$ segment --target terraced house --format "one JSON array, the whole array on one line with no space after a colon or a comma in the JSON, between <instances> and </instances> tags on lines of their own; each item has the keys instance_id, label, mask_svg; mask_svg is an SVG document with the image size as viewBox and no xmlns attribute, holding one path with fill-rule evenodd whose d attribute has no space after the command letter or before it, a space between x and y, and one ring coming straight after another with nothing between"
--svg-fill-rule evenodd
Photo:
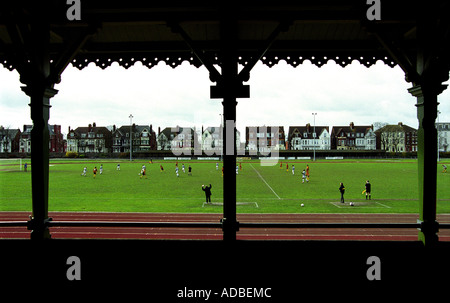
<instances>
[{"instance_id":1,"label":"terraced house","mask_svg":"<svg viewBox=\"0 0 450 303\"><path fill-rule=\"evenodd\" d=\"M250 152L250 154L258 152L264 154L271 153L272 149L279 150L285 150L285 135L283 126L251 126L246 128L246 140L245 149Z\"/></svg>"},{"instance_id":2,"label":"terraced house","mask_svg":"<svg viewBox=\"0 0 450 303\"><path fill-rule=\"evenodd\" d=\"M69 126L69 132L67 136L67 152L90 153L110 153L112 144L111 136L111 132L107 128L102 126L98 127L95 122L93 124L89 124L88 127L79 127L75 129L71 129Z\"/></svg>"},{"instance_id":3,"label":"terraced house","mask_svg":"<svg viewBox=\"0 0 450 303\"><path fill-rule=\"evenodd\" d=\"M289 150L329 150L331 147L331 139L328 126L311 126L309 122L306 126L290 126L288 136Z\"/></svg>"},{"instance_id":4,"label":"terraced house","mask_svg":"<svg viewBox=\"0 0 450 303\"><path fill-rule=\"evenodd\" d=\"M152 125L139 125L133 124L132 126L128 125L122 126L118 129L114 124L112 131L112 153L130 152L130 143L131 141L132 152L143 152L157 149L157 145L156 134L153 130Z\"/></svg>"},{"instance_id":5,"label":"terraced house","mask_svg":"<svg viewBox=\"0 0 450 303\"><path fill-rule=\"evenodd\" d=\"M0 153L7 153L14 152L18 151L19 142L20 134L21 134L20 129L14 129L6 128L2 126L0 126Z\"/></svg>"},{"instance_id":6,"label":"terraced house","mask_svg":"<svg viewBox=\"0 0 450 303\"><path fill-rule=\"evenodd\" d=\"M201 153L201 145L198 140L198 136L193 128L187 127L181 127L177 126L175 127L167 127L162 131L158 127L157 146L157 150L168 150L184 152L190 154L196 147Z\"/></svg>"},{"instance_id":7,"label":"terraced house","mask_svg":"<svg viewBox=\"0 0 450 303\"><path fill-rule=\"evenodd\" d=\"M417 152L417 130L409 126L405 125L401 122L396 125L387 125L381 128L376 131L378 140L379 140L378 144L381 150L384 150L390 152Z\"/></svg>"},{"instance_id":8,"label":"terraced house","mask_svg":"<svg viewBox=\"0 0 450 303\"><path fill-rule=\"evenodd\" d=\"M63 135L61 132L61 125L48 125L49 137L49 153L62 153L66 152L66 139L65 141ZM18 152L21 153L32 153L31 138L31 133L33 126L31 125L23 125L23 131L20 133L19 140Z\"/></svg>"},{"instance_id":9,"label":"terraced house","mask_svg":"<svg viewBox=\"0 0 450 303\"><path fill-rule=\"evenodd\" d=\"M352 121L348 126L333 126L331 134L331 149L342 150L376 150L376 135L373 129L373 125L367 126L355 126Z\"/></svg>"}]
</instances>

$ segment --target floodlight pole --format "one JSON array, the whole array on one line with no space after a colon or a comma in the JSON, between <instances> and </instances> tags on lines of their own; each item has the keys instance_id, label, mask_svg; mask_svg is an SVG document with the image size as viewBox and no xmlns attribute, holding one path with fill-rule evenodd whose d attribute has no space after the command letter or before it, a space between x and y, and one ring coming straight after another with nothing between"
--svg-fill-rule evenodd
<instances>
[{"instance_id":1,"label":"floodlight pole","mask_svg":"<svg viewBox=\"0 0 450 303\"><path fill-rule=\"evenodd\" d=\"M133 118L132 114L129 115L130 121L130 163L132 160L132 118Z\"/></svg>"},{"instance_id":2,"label":"floodlight pole","mask_svg":"<svg viewBox=\"0 0 450 303\"><path fill-rule=\"evenodd\" d=\"M312 114L314 118L313 136L314 139L313 144L313 161L316 161L315 151L316 149L316 144L315 137L316 139L315 123L315 118L317 114L318 113L312 113Z\"/></svg>"}]
</instances>

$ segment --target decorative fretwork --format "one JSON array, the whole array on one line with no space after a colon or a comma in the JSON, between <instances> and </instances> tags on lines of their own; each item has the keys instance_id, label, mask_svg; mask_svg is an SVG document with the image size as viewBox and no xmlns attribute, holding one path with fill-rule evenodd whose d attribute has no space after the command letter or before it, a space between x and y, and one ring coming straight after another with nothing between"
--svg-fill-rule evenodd
<instances>
[{"instance_id":1,"label":"decorative fretwork","mask_svg":"<svg viewBox=\"0 0 450 303\"><path fill-rule=\"evenodd\" d=\"M141 62L145 67L152 68L162 61L172 68L176 68L184 62L188 62L198 68L202 65L200 61L196 56L189 52L159 54L152 53L135 55L127 54L112 54L108 56L103 55L99 56L95 54L79 54L71 61L72 65L80 70L92 63L104 70L115 62L126 69L132 66L137 62ZM300 53L275 53L268 52L260 60L265 66L272 67L277 64L282 60L293 67L296 67L302 64L307 60L317 67L321 67L329 61L332 60L344 68L355 60L364 66L369 67L375 64L379 60L393 68L396 64L390 57L378 54L350 55L346 54L338 55L334 54ZM16 68L13 61L6 58L0 58L0 63L6 68L11 71ZM251 54L243 54L238 57L238 63L244 66L251 62L252 58ZM216 54L210 54L208 57L214 65L221 65L220 56Z\"/></svg>"},{"instance_id":2,"label":"decorative fretwork","mask_svg":"<svg viewBox=\"0 0 450 303\"><path fill-rule=\"evenodd\" d=\"M146 55L142 54L138 55L114 55L98 57L94 55L79 55L74 59L72 61L72 65L80 70L92 63L101 68L104 69L110 66L115 62L126 69L132 66L137 62L141 62L145 66L149 68L156 66L159 62L163 61L170 67L174 68L180 65L185 61L197 67L201 67L201 64L195 56L185 53L181 53L179 54L172 54L168 55L160 54L160 56L154 54L150 55Z\"/></svg>"},{"instance_id":3,"label":"decorative fretwork","mask_svg":"<svg viewBox=\"0 0 450 303\"><path fill-rule=\"evenodd\" d=\"M345 67L350 64L355 60L364 66L369 67L375 64L379 60L383 62L390 67L394 67L396 64L391 58L387 56L373 55L366 55L362 56L354 55L319 55L310 53L308 54L281 54L283 55L275 54L267 54L261 59L262 63L270 67L271 67L279 63L280 60L284 60L288 64L294 67L304 63L305 60L307 60L318 67L321 67L329 61L329 60L333 60L337 64L343 67Z\"/></svg>"},{"instance_id":4,"label":"decorative fretwork","mask_svg":"<svg viewBox=\"0 0 450 303\"><path fill-rule=\"evenodd\" d=\"M7 69L10 71L13 71L15 68L14 63L7 59L0 59L0 63Z\"/></svg>"}]
</instances>

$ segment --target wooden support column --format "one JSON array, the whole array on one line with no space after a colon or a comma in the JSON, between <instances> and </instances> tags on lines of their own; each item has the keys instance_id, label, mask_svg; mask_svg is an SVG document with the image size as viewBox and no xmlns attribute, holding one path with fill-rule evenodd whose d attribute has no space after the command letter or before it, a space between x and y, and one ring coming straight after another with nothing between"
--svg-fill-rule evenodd
<instances>
[{"instance_id":1,"label":"wooden support column","mask_svg":"<svg viewBox=\"0 0 450 303\"><path fill-rule=\"evenodd\" d=\"M31 134L32 200L32 218L28 223L28 227L31 231L31 239L35 240L50 239L51 237L47 224L48 220L48 198L49 176L49 134L48 125L50 106L49 100L58 92L53 88L53 84L49 83L50 69L49 47L50 35L49 25L44 23L33 23L30 28L29 52L30 62L21 69L21 82L27 85L21 88L30 98L31 118L33 122L33 127Z\"/></svg>"},{"instance_id":2,"label":"wooden support column","mask_svg":"<svg viewBox=\"0 0 450 303\"><path fill-rule=\"evenodd\" d=\"M224 120L223 137L223 165L224 169L223 186L223 200L224 200L222 225L223 229L223 240L227 242L232 242L236 240L236 233L239 229L239 224L236 218L236 157L237 153L236 140L236 116L237 98L249 98L249 86L242 83L243 80L239 78L238 69L237 40L237 22L231 18L224 18L221 22L220 26L221 40L221 47L220 51L221 57L221 66L222 72L219 77L217 73L211 73L212 80L217 82L217 86L211 86L211 98L218 98L222 99Z\"/></svg>"},{"instance_id":3,"label":"wooden support column","mask_svg":"<svg viewBox=\"0 0 450 303\"><path fill-rule=\"evenodd\" d=\"M435 125L437 116L438 106L438 96L446 89L447 85L441 84L449 79L449 71L447 62L445 60L445 55L440 53L442 48L443 36L440 30L438 18L436 18L437 13L430 8L421 5L417 8L422 12L417 23L417 56L415 62L415 74L412 78L414 86L408 90L413 96L417 98L417 116L419 124L418 133L418 177L419 199L419 219L421 222L421 228L419 232L419 239L427 246L434 246L438 241L438 237L439 225L436 219L437 189L437 130Z\"/></svg>"},{"instance_id":4,"label":"wooden support column","mask_svg":"<svg viewBox=\"0 0 450 303\"><path fill-rule=\"evenodd\" d=\"M238 228L238 223L236 217L236 175L235 171L236 165L236 148L235 144L236 132L236 124L237 88L238 67L236 47L237 30L235 21L227 19L227 21L222 21L221 26L222 77L218 84L221 88L223 100L223 114L224 118L223 141L223 164L224 168L223 187L223 199L224 203L223 212L223 237L224 241L235 241Z\"/></svg>"},{"instance_id":5,"label":"wooden support column","mask_svg":"<svg viewBox=\"0 0 450 303\"><path fill-rule=\"evenodd\" d=\"M446 85L441 85L435 86L424 84L425 85L415 86L408 91L417 98L417 116L419 121L419 125L417 137L418 149L418 177L419 199L419 219L422 224L419 234L419 238L426 246L431 246L438 241L438 224L436 220L436 209L437 171L437 130L435 126L435 122L437 117L438 96L446 87Z\"/></svg>"}]
</instances>

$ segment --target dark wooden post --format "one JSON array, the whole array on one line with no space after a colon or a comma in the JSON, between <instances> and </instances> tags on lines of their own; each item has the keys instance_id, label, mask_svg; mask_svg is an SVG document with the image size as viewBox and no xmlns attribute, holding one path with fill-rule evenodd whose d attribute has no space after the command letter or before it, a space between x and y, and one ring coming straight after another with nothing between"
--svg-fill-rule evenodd
<instances>
[{"instance_id":1,"label":"dark wooden post","mask_svg":"<svg viewBox=\"0 0 450 303\"><path fill-rule=\"evenodd\" d=\"M419 122L418 137L417 135L418 145L418 172L419 204L419 219L422 225L419 235L419 239L429 247L438 241L438 224L436 220L436 210L437 170L437 131L435 126L435 122L437 117L438 96L446 87L446 85L431 85L425 84L413 87L408 91L417 98L417 115Z\"/></svg>"},{"instance_id":2,"label":"dark wooden post","mask_svg":"<svg viewBox=\"0 0 450 303\"><path fill-rule=\"evenodd\" d=\"M236 129L235 125L236 121L238 62L237 61L236 42L237 34L236 22L227 18L226 21L222 21L221 26L221 34L222 74L221 80L218 84L222 89L223 103L224 126L223 133L223 163L224 167L223 194L224 205L223 210L223 237L224 241L232 241L236 240L236 233L238 229L238 223L236 219L236 175L235 171L236 165L236 148L235 144L236 133Z\"/></svg>"},{"instance_id":3,"label":"dark wooden post","mask_svg":"<svg viewBox=\"0 0 450 303\"><path fill-rule=\"evenodd\" d=\"M29 221L28 228L32 230L31 235L31 239L41 240L51 238L47 223L48 219L48 198L49 176L49 134L48 125L50 106L49 100L58 92L53 88L53 84L49 83L50 69L49 47L50 35L49 24L41 23L32 23L30 29L30 62L22 69L21 76L21 82L27 85L21 88L30 98L31 116L33 123L33 128L31 132L32 197L32 206L33 212L32 219Z\"/></svg>"},{"instance_id":4,"label":"dark wooden post","mask_svg":"<svg viewBox=\"0 0 450 303\"><path fill-rule=\"evenodd\" d=\"M413 96L417 98L417 115L419 124L418 133L418 166L419 210L419 219L422 225L419 234L419 239L427 246L432 246L438 242L438 235L439 226L436 219L437 189L437 130L435 124L437 116L438 106L438 96L446 89L447 85L441 84L449 79L449 72L448 67L439 55L439 46L441 39L434 12L426 10L426 7L421 7L422 15L417 24L417 36L418 42L416 64L416 74L413 79L414 86L408 90Z\"/></svg>"}]
</instances>

